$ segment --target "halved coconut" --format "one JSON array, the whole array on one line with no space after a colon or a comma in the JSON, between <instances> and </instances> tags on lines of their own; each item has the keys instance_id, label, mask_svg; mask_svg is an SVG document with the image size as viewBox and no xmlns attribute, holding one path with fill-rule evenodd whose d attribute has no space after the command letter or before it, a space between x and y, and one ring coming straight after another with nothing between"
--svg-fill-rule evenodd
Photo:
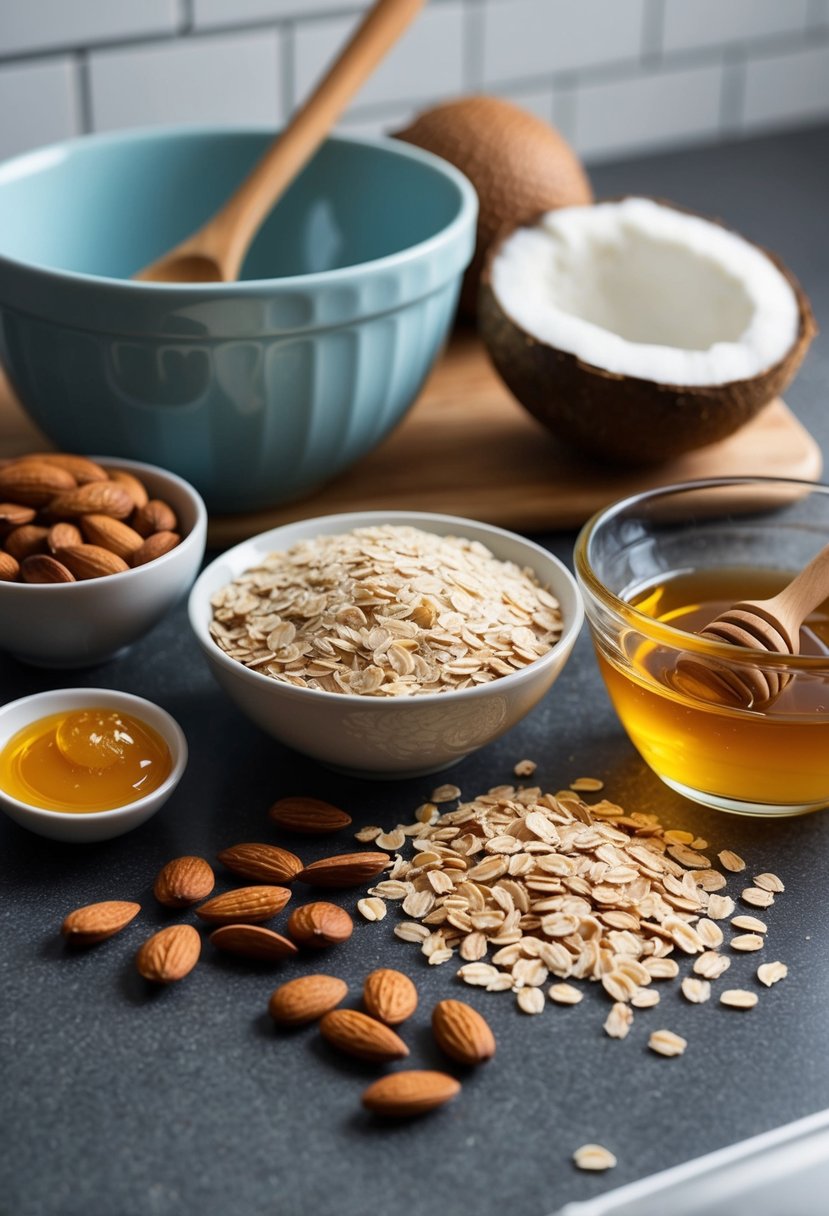
<instances>
[{"instance_id":1,"label":"halved coconut","mask_svg":"<svg viewBox=\"0 0 829 1216\"><path fill-rule=\"evenodd\" d=\"M794 278L771 255L715 222L653 199L629 198L618 201L564 208L547 213L531 226L517 228L493 245L482 279L479 301L479 329L496 368L519 401L562 440L601 458L626 463L658 462L727 437L754 416L790 383L816 331L809 303Z\"/></svg>"}]
</instances>

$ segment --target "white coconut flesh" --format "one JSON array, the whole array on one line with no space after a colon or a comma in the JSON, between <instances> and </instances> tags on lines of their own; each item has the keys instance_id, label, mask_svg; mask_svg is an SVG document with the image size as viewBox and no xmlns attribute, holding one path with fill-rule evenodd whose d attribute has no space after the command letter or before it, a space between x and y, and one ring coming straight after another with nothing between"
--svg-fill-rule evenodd
<instances>
[{"instance_id":1,"label":"white coconut flesh","mask_svg":"<svg viewBox=\"0 0 829 1216\"><path fill-rule=\"evenodd\" d=\"M767 255L748 241L714 223L643 198L628 198L623 201L557 209L544 215L535 226L520 228L503 242L492 262L491 287L503 311L533 338L609 372L672 385L702 386L752 378L778 363L796 343L800 323L798 302L790 283Z\"/></svg>"}]
</instances>

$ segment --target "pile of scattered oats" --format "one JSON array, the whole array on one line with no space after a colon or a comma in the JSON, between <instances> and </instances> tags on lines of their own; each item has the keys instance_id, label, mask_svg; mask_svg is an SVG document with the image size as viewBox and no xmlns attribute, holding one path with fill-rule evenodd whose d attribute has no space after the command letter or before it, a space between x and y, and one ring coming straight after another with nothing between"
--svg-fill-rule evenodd
<instances>
[{"instance_id":1,"label":"pile of scattered oats","mask_svg":"<svg viewBox=\"0 0 829 1216\"><path fill-rule=\"evenodd\" d=\"M588 807L577 791L600 790L602 782L584 777L557 795L505 784L441 814L439 805L460 797L458 787L443 785L417 810L415 823L386 832L373 826L358 831L357 838L396 854L387 878L373 886L359 908L368 919L381 920L387 900L399 901L408 919L394 927L396 936L419 945L431 964L443 964L460 955L459 978L489 991L512 991L522 1012L537 1015L549 1001L567 1006L581 1002L582 992L572 979L600 982L612 1004L603 1028L610 1037L624 1039L630 1031L635 1011L657 1005L660 998L654 982L678 979L681 960L694 960L680 987L686 1000L697 1005L710 999L712 982L723 975L733 960L722 950L752 951L764 948L767 925L755 916L735 915L735 900L724 892L728 877L745 869L744 861L731 851L719 853L720 870L704 852L708 843L689 832L664 830L655 815L626 811L604 799ZM762 873L738 896L748 906L768 908L785 886L775 874ZM647 1046L664 1057L683 1054L687 1041L666 1028L652 1032ZM758 992L734 988L720 994L721 1005L746 1010L757 1003ZM768 987L787 975L784 963L762 963L755 978ZM727 942L721 922L733 917L730 924L742 932ZM414 851L409 858L399 852L409 839ZM525 773L530 762L522 761L515 768Z\"/></svg>"},{"instance_id":2,"label":"pile of scattered oats","mask_svg":"<svg viewBox=\"0 0 829 1216\"><path fill-rule=\"evenodd\" d=\"M532 572L495 558L482 544L461 538L442 537L411 527L385 525L300 542L285 552L275 553L219 591L212 597L213 617L209 631L218 645L232 658L275 679L301 687L333 692L380 696L414 695L469 688L514 672L548 652L560 637L562 624L558 601L538 583Z\"/></svg>"}]
</instances>

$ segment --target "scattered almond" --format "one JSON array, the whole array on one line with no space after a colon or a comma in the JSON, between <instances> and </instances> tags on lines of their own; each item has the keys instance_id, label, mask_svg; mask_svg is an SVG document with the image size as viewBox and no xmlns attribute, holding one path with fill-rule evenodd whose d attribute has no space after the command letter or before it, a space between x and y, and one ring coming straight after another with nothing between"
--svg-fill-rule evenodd
<instances>
[{"instance_id":1,"label":"scattered almond","mask_svg":"<svg viewBox=\"0 0 829 1216\"><path fill-rule=\"evenodd\" d=\"M315 886L336 889L363 885L373 879L385 869L389 862L389 858L385 853L364 851L364 852L340 854L314 862L300 871L296 876L299 881Z\"/></svg>"},{"instance_id":2,"label":"scattered almond","mask_svg":"<svg viewBox=\"0 0 829 1216\"><path fill-rule=\"evenodd\" d=\"M129 901L104 901L84 906L71 912L64 920L61 927L62 934L71 940L83 944L91 944L107 939L124 929L140 912L140 904Z\"/></svg>"},{"instance_id":3,"label":"scattered almond","mask_svg":"<svg viewBox=\"0 0 829 1216\"><path fill-rule=\"evenodd\" d=\"M292 832L314 835L332 833L349 826L352 822L351 817L338 807L319 799L299 797L289 797L278 800L271 806L268 813L270 818L281 827Z\"/></svg>"},{"instance_id":4,"label":"scattered almond","mask_svg":"<svg viewBox=\"0 0 829 1216\"><path fill-rule=\"evenodd\" d=\"M241 887L215 897L196 909L196 915L209 923L221 924L240 923L256 923L270 919L282 909L291 897L290 891L284 887L267 885Z\"/></svg>"},{"instance_id":5,"label":"scattered almond","mask_svg":"<svg viewBox=\"0 0 829 1216\"><path fill-rule=\"evenodd\" d=\"M335 1008L347 995L348 985L339 978L321 974L303 976L283 984L272 993L269 1003L269 1012L274 1021L283 1026L299 1026L316 1020Z\"/></svg>"},{"instance_id":6,"label":"scattered almond","mask_svg":"<svg viewBox=\"0 0 829 1216\"><path fill-rule=\"evenodd\" d=\"M169 983L179 981L192 971L199 959L201 948L201 939L197 930L190 924L176 924L167 927L156 933L141 946L136 955L136 965L139 972L145 979L159 983Z\"/></svg>"},{"instance_id":7,"label":"scattered almond","mask_svg":"<svg viewBox=\"0 0 829 1216\"><path fill-rule=\"evenodd\" d=\"M205 860L197 856L186 855L172 860L165 864L156 877L153 889L155 897L162 905L172 908L186 907L206 898L214 888L215 880L213 870Z\"/></svg>"},{"instance_id":8,"label":"scattered almond","mask_svg":"<svg viewBox=\"0 0 829 1216\"><path fill-rule=\"evenodd\" d=\"M297 954L299 949L293 942L279 934L261 925L237 924L228 924L215 929L210 935L210 942L220 950L245 957L263 961L279 961Z\"/></svg>"},{"instance_id":9,"label":"scattered almond","mask_svg":"<svg viewBox=\"0 0 829 1216\"><path fill-rule=\"evenodd\" d=\"M321 901L317 901L295 908L288 920L287 930L292 939L299 945L314 948L323 948L342 943L353 934L353 922L348 913L337 905Z\"/></svg>"},{"instance_id":10,"label":"scattered almond","mask_svg":"<svg viewBox=\"0 0 829 1216\"><path fill-rule=\"evenodd\" d=\"M369 1110L378 1115L395 1118L407 1118L427 1113L447 1103L460 1092L460 1083L454 1078L445 1073L433 1070L403 1070L380 1078L367 1088L362 1095L362 1103Z\"/></svg>"},{"instance_id":11,"label":"scattered almond","mask_svg":"<svg viewBox=\"0 0 829 1216\"><path fill-rule=\"evenodd\" d=\"M59 561L54 557L44 554L34 554L24 559L20 567L20 577L23 582L33 584L48 584L71 583L76 581L74 575Z\"/></svg>"},{"instance_id":12,"label":"scattered almond","mask_svg":"<svg viewBox=\"0 0 829 1216\"><path fill-rule=\"evenodd\" d=\"M274 845L257 843L244 843L229 847L218 854L218 859L226 868L243 877L263 883L289 883L299 874L303 867L302 861L294 853Z\"/></svg>"},{"instance_id":13,"label":"scattered almond","mask_svg":"<svg viewBox=\"0 0 829 1216\"><path fill-rule=\"evenodd\" d=\"M59 550L56 557L69 569L76 579L83 580L98 578L124 572L129 568L126 562L116 554L98 545L83 544ZM89 483L92 489L102 483Z\"/></svg>"},{"instance_id":14,"label":"scattered almond","mask_svg":"<svg viewBox=\"0 0 829 1216\"><path fill-rule=\"evenodd\" d=\"M323 1016L320 1022L320 1032L331 1045L344 1052L364 1061L381 1063L403 1058L409 1055L409 1049L400 1037L386 1025L363 1013L350 1009L334 1009Z\"/></svg>"},{"instance_id":15,"label":"scattered almond","mask_svg":"<svg viewBox=\"0 0 829 1216\"><path fill-rule=\"evenodd\" d=\"M448 999L438 1002L432 1013L432 1030L438 1046L452 1059L458 1063L470 1066L486 1062L494 1056L496 1049L496 1042L490 1026L481 1014L469 1005L458 1000Z\"/></svg>"},{"instance_id":16,"label":"scattered almond","mask_svg":"<svg viewBox=\"0 0 829 1216\"><path fill-rule=\"evenodd\" d=\"M398 1025L411 1016L417 1008L418 998L416 987L410 978L397 970L389 969L379 969L370 973L365 979L363 989L363 1003L369 1015L389 1025Z\"/></svg>"}]
</instances>

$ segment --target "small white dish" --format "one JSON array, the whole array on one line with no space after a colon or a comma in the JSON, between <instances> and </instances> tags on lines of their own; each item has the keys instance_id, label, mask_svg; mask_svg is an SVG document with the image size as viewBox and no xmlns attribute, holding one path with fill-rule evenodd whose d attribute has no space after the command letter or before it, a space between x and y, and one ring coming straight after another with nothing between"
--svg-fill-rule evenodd
<instances>
[{"instance_id":1,"label":"small white dish","mask_svg":"<svg viewBox=\"0 0 829 1216\"><path fill-rule=\"evenodd\" d=\"M172 765L170 774L158 788L139 799L123 806L104 811L78 813L47 810L19 800L0 788L0 809L21 826L39 835L62 841L75 842L101 841L122 835L143 823L161 808L176 788L187 765L188 751L186 739L178 723L161 707L145 699L121 691L87 687L43 692L12 701L0 709L0 751L21 730L38 719L70 710L97 707L123 710L146 723L164 739L170 751Z\"/></svg>"},{"instance_id":2,"label":"small white dish","mask_svg":"<svg viewBox=\"0 0 829 1216\"><path fill-rule=\"evenodd\" d=\"M549 690L569 657L583 622L583 604L575 580L564 564L539 545L499 528L463 518L429 513L388 511L350 513L309 519L264 532L230 549L206 567L194 585L188 603L190 623L215 676L222 688L259 727L285 744L336 769L368 777L399 778L424 775L448 767L505 733L526 715ZM261 674L224 654L209 634L212 594L273 552L287 549L297 541L380 524L413 526L440 535L458 535L484 544L496 557L533 570L540 583L559 600L563 621L562 637L548 653L513 673L476 688L406 697L366 697L295 687Z\"/></svg>"},{"instance_id":3,"label":"small white dish","mask_svg":"<svg viewBox=\"0 0 829 1216\"><path fill-rule=\"evenodd\" d=\"M70 583L36 585L18 582L0 582L0 647L28 664L56 669L78 668L106 661L149 631L186 593L199 571L206 543L207 511L198 491L180 477L152 465L122 459L93 456L104 468L129 472L141 480L152 498L160 498L174 508L183 538L174 549L146 564L117 574Z\"/></svg>"}]
</instances>

